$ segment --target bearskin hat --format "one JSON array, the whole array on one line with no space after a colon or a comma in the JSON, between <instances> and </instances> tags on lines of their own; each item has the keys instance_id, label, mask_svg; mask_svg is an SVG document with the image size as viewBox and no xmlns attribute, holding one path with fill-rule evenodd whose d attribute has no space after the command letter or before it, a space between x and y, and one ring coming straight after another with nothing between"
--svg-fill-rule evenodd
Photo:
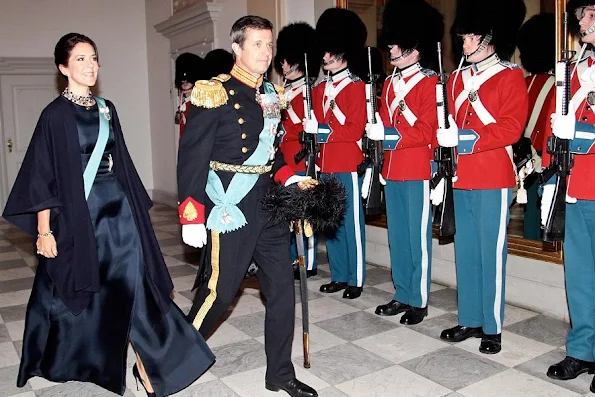
<instances>
[{"instance_id":1,"label":"bearskin hat","mask_svg":"<svg viewBox=\"0 0 595 397\"><path fill-rule=\"evenodd\" d=\"M276 54L274 58L274 65L276 72L283 76L282 67L283 62L286 61L291 66L297 65L297 69L303 73L306 73L304 54L307 53L308 61L308 75L311 77L317 77L319 73L321 58L316 50L316 33L314 28L306 22L297 22L285 26L279 33L276 44Z\"/></svg>"},{"instance_id":2,"label":"bearskin hat","mask_svg":"<svg viewBox=\"0 0 595 397\"><path fill-rule=\"evenodd\" d=\"M364 47L355 53L355 58L349 64L349 68L352 74L357 76L364 81L368 82L370 78L369 74L370 66L368 63L368 47ZM384 69L385 61L382 53L377 47L370 47L370 57L372 74L376 81L383 82L386 77L386 73Z\"/></svg>"},{"instance_id":3,"label":"bearskin hat","mask_svg":"<svg viewBox=\"0 0 595 397\"><path fill-rule=\"evenodd\" d=\"M233 56L229 51L222 49L214 49L207 53L204 59L206 67L208 78L214 77L220 74L229 74L231 71L235 62Z\"/></svg>"},{"instance_id":4,"label":"bearskin hat","mask_svg":"<svg viewBox=\"0 0 595 397\"><path fill-rule=\"evenodd\" d=\"M547 73L555 67L555 17L553 13L542 13L534 16L524 23L519 32L517 45L520 52L520 58L522 66L530 73L535 74Z\"/></svg>"},{"instance_id":5,"label":"bearskin hat","mask_svg":"<svg viewBox=\"0 0 595 397\"><path fill-rule=\"evenodd\" d=\"M184 80L193 84L198 80L210 78L206 73L205 63L203 59L197 55L188 52L180 54L176 59L175 64L175 85L179 90Z\"/></svg>"},{"instance_id":6,"label":"bearskin hat","mask_svg":"<svg viewBox=\"0 0 595 397\"><path fill-rule=\"evenodd\" d=\"M390 0L385 6L382 18L382 32L379 41L381 46L397 45L403 50L410 50L417 49L420 54L420 62L424 68L437 69L437 42L442 41L444 33L444 20L441 13L424 0Z\"/></svg>"},{"instance_id":7,"label":"bearskin hat","mask_svg":"<svg viewBox=\"0 0 595 397\"><path fill-rule=\"evenodd\" d=\"M342 54L344 59L349 62L359 55L367 40L367 28L359 16L352 11L340 8L330 8L325 10L318 20L316 26L316 41L320 59L326 52L337 55Z\"/></svg>"},{"instance_id":8,"label":"bearskin hat","mask_svg":"<svg viewBox=\"0 0 595 397\"><path fill-rule=\"evenodd\" d=\"M571 33L578 36L580 29L579 23L579 19L577 16L577 10L589 6L595 6L595 0L569 0L566 7L566 11L568 14L568 28Z\"/></svg>"},{"instance_id":9,"label":"bearskin hat","mask_svg":"<svg viewBox=\"0 0 595 397\"><path fill-rule=\"evenodd\" d=\"M500 0L496 1L478 0L457 0L456 15L451 30L451 34L453 45L453 51L457 60L462 56L462 39L459 35L468 34L475 34L483 36L492 33L490 44L494 46L496 52L501 59L509 60L513 54L516 46L517 33L523 23L526 11L526 7L523 0Z\"/></svg>"}]
</instances>

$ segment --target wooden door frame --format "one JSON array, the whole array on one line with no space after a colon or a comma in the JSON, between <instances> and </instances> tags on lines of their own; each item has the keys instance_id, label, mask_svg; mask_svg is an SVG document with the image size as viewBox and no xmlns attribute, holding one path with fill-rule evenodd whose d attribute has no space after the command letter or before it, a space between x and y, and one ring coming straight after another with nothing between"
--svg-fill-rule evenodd
<instances>
[{"instance_id":1,"label":"wooden door frame","mask_svg":"<svg viewBox=\"0 0 595 397\"><path fill-rule=\"evenodd\" d=\"M57 70L52 57L33 57L29 58L21 57L0 57L0 76L11 75L57 75ZM0 151L0 162L1 166L0 179L0 203L4 206L8 197L8 193L6 190L7 176L7 159L4 154L4 135L4 124L3 105L0 97L0 137L3 147Z\"/></svg>"}]
</instances>

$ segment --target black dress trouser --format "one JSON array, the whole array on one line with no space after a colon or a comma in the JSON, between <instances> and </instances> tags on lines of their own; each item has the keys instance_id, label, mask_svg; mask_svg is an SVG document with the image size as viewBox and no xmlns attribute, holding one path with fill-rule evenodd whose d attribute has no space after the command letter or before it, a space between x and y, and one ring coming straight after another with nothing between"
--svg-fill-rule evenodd
<instances>
[{"instance_id":1,"label":"black dress trouser","mask_svg":"<svg viewBox=\"0 0 595 397\"><path fill-rule=\"evenodd\" d=\"M213 330L222 315L232 303L241 285L252 258L259 266L258 276L261 292L266 300L265 333L265 349L267 360L266 380L275 383L286 381L295 377L291 354L295 322L295 304L293 270L290 262L290 233L288 225L276 223L270 220L270 214L262 209L261 199L271 183L254 187L238 205L248 223L236 231L220 234L210 231L208 238L204 273L188 317L205 337ZM209 202L206 209L212 208L213 204Z\"/></svg>"}]
</instances>

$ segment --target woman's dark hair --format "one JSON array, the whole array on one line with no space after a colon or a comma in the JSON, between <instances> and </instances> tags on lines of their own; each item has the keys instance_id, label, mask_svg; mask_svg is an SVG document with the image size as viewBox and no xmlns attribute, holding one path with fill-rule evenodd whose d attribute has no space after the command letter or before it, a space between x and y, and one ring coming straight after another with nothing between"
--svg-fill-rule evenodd
<instances>
[{"instance_id":1,"label":"woman's dark hair","mask_svg":"<svg viewBox=\"0 0 595 397\"><path fill-rule=\"evenodd\" d=\"M82 34L76 33L69 33L61 37L55 47L54 54L54 61L57 68L59 65L68 66L68 61L70 57L72 49L79 43L85 43L90 44L93 48L97 57L98 57L98 53L96 43L88 37Z\"/></svg>"}]
</instances>

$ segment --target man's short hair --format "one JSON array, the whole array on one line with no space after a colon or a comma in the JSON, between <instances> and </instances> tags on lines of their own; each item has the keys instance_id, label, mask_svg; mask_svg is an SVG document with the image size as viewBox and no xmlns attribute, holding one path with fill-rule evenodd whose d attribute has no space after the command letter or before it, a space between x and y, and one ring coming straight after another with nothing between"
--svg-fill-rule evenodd
<instances>
[{"instance_id":1,"label":"man's short hair","mask_svg":"<svg viewBox=\"0 0 595 397\"><path fill-rule=\"evenodd\" d=\"M259 30L273 30L273 24L268 20L264 18L257 16L249 15L241 18L236 21L233 25L230 32L231 42L239 44L240 47L242 47L246 39L246 30L249 28Z\"/></svg>"}]
</instances>

